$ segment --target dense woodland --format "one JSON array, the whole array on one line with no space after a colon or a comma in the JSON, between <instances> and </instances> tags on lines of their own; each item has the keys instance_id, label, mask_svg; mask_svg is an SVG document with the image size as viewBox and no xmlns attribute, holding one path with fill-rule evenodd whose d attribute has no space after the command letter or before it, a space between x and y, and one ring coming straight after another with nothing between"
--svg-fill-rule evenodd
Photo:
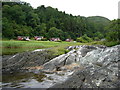
<instances>
[{"instance_id":1,"label":"dense woodland","mask_svg":"<svg viewBox=\"0 0 120 90\"><path fill-rule=\"evenodd\" d=\"M12 39L16 39L17 36L30 36L31 38L35 36L43 36L47 38L48 39L54 37L58 37L62 40L66 40L64 39L69 38L79 41L81 41L81 37L88 39L89 41L96 40L100 40L104 38L105 38L110 41L119 41L120 39L120 38L117 37L120 35L119 30L120 32L120 20L114 20L110 21L110 20L104 17L98 16L85 17L83 16L73 16L72 14L68 14L65 12L60 11L56 8L49 7L45 7L44 5L37 7L37 9L33 9L29 3L23 2L15 3L17 2L12 2L6 3L8 2L3 2L2 5L2 34L3 38Z\"/></svg>"}]
</instances>

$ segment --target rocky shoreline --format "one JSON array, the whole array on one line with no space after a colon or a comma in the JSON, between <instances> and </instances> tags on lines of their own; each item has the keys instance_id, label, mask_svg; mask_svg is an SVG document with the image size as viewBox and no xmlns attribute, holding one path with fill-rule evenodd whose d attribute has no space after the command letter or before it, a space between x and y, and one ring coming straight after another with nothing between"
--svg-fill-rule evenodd
<instances>
[{"instance_id":1,"label":"rocky shoreline","mask_svg":"<svg viewBox=\"0 0 120 90\"><path fill-rule=\"evenodd\" d=\"M5 73L10 73L26 71L28 67L34 67L42 65L47 62L51 60L51 59L55 57L55 56L51 54L53 53L49 51L44 49L38 49L30 52L26 52L20 53L13 55L2 56L2 66L3 64L2 68L2 72Z\"/></svg>"},{"instance_id":2,"label":"rocky shoreline","mask_svg":"<svg viewBox=\"0 0 120 90\"><path fill-rule=\"evenodd\" d=\"M117 45L112 47L108 47L100 45L92 45L90 46L86 45L83 45L79 46L72 46L65 48L71 51L67 53L54 58L51 54L51 53L45 50L40 50L42 51L37 50L33 52L29 52L23 53L17 55L17 54L13 56L8 59L4 57L3 58L3 71L5 72L14 71L22 69L24 70L25 68L30 67L28 68L30 72L39 73L44 73L48 76L46 77L45 77L43 82L41 82L45 84L43 86L41 86L38 88L45 88L44 86L48 81L50 85L46 88L98 88L98 87L103 88L117 88L120 86L120 82L118 78L119 76L118 65L120 58L120 53L119 55L120 49L120 45Z\"/></svg>"}]
</instances>

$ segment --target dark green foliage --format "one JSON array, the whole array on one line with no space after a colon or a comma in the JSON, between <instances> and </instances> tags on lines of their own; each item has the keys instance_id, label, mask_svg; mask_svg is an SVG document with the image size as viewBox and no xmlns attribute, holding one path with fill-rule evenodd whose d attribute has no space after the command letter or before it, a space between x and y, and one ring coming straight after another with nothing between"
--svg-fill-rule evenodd
<instances>
[{"instance_id":1,"label":"dark green foliage","mask_svg":"<svg viewBox=\"0 0 120 90\"><path fill-rule=\"evenodd\" d=\"M105 27L109 25L110 21L110 20L104 17L98 16L91 16L93 17L89 17L87 18L88 22L88 30L89 30L86 34L91 37L93 37L93 38L97 36L100 40L102 38L106 36L105 35L106 32ZM102 35L101 36L101 34L102 34Z\"/></svg>"},{"instance_id":2,"label":"dark green foliage","mask_svg":"<svg viewBox=\"0 0 120 90\"><path fill-rule=\"evenodd\" d=\"M98 32L97 32L95 33L94 34L94 40L98 40L97 41L102 39L103 37L104 39L104 35L102 33Z\"/></svg>"},{"instance_id":3,"label":"dark green foliage","mask_svg":"<svg viewBox=\"0 0 120 90\"><path fill-rule=\"evenodd\" d=\"M85 33L84 35L76 39L78 40L75 41L79 42L84 43L92 42L93 41L92 38L88 37Z\"/></svg>"},{"instance_id":4,"label":"dark green foliage","mask_svg":"<svg viewBox=\"0 0 120 90\"><path fill-rule=\"evenodd\" d=\"M110 26L109 26L110 20L109 20L106 18L98 16L89 17L77 16L73 16L71 13L70 15L65 13L65 12L58 11L58 9L50 7L46 7L43 5L36 8L38 9L33 9L30 5L30 4L23 2L15 3L17 2L12 2L6 3L8 2L3 2L2 7L3 7L2 12L3 16L2 20L3 30L3 38L14 39L18 36L31 36L29 37L38 36L43 36L48 39L50 38L57 37L55 38L59 37L61 40L65 40L68 38L76 40L76 39L81 42L90 42L91 40L91 38L95 40L99 40L103 38L105 38L106 35L108 40L114 39L112 40L120 40L118 39L113 36L117 36L119 34L115 32L117 31L112 32L118 27L113 24L110 24ZM112 23L115 23L114 20ZM104 34L107 33L108 31L108 34ZM107 28L105 27L108 26ZM78 38L79 37L81 38Z\"/></svg>"},{"instance_id":5,"label":"dark green foliage","mask_svg":"<svg viewBox=\"0 0 120 90\"><path fill-rule=\"evenodd\" d=\"M109 41L115 41L120 42L120 19L116 19L118 20L113 20L108 27L106 27L107 34L106 35L106 39Z\"/></svg>"},{"instance_id":6,"label":"dark green foliage","mask_svg":"<svg viewBox=\"0 0 120 90\"><path fill-rule=\"evenodd\" d=\"M54 38L52 37L57 38L62 38L60 39L64 40L64 32L61 30L54 27L51 27L48 32L49 39L50 38Z\"/></svg>"},{"instance_id":7,"label":"dark green foliage","mask_svg":"<svg viewBox=\"0 0 120 90\"><path fill-rule=\"evenodd\" d=\"M120 42L116 41L95 41L88 44L91 45L104 45L109 47L114 46L120 44Z\"/></svg>"}]
</instances>

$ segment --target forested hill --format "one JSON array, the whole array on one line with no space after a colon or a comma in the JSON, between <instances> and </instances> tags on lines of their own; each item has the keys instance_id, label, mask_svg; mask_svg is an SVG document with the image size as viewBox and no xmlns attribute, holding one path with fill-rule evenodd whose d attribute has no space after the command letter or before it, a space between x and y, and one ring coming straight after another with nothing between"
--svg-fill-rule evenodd
<instances>
[{"instance_id":1,"label":"forested hill","mask_svg":"<svg viewBox=\"0 0 120 90\"><path fill-rule=\"evenodd\" d=\"M30 4L23 2L18 3L14 2L8 2L10 3L3 2L2 5L2 12L3 20L2 18L3 30L3 38L15 39L18 36L31 36L29 37L38 36L43 36L47 38L48 39L52 37L59 37L63 40L65 40L67 38L71 38L75 40L76 40L76 38L84 35L85 34L90 37L94 39L96 37L100 39L104 38L106 36L105 33L106 31L107 33L106 26L107 28L109 24L110 26L110 20L104 17L98 16L87 17L79 16L74 16L71 14L67 14L64 12L60 11L56 8L49 7L45 7L44 5L37 7L37 9L33 9L30 5Z\"/></svg>"},{"instance_id":2,"label":"forested hill","mask_svg":"<svg viewBox=\"0 0 120 90\"><path fill-rule=\"evenodd\" d=\"M88 18L88 19L94 22L95 22L108 23L110 20L109 19L101 16L91 16L86 18Z\"/></svg>"},{"instance_id":3,"label":"forested hill","mask_svg":"<svg viewBox=\"0 0 120 90\"><path fill-rule=\"evenodd\" d=\"M102 32L103 31L104 32L105 31L104 28L105 27L108 25L109 25L110 21L109 19L104 17L98 16L91 16L93 17L89 17L87 18L90 23L92 23L93 26L94 24L94 28L98 31Z\"/></svg>"}]
</instances>

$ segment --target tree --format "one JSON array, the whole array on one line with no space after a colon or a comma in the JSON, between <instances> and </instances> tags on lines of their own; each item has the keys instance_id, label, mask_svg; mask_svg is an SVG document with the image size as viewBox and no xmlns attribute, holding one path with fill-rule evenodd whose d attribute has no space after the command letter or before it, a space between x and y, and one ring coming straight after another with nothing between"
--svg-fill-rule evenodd
<instances>
[{"instance_id":1,"label":"tree","mask_svg":"<svg viewBox=\"0 0 120 90\"><path fill-rule=\"evenodd\" d=\"M120 34L120 19L115 20L111 21L110 25L105 29L107 30L106 39L109 41L120 41L120 36L119 38Z\"/></svg>"},{"instance_id":2,"label":"tree","mask_svg":"<svg viewBox=\"0 0 120 90\"><path fill-rule=\"evenodd\" d=\"M92 42L92 39L85 34L81 37L77 38L77 40L75 41L83 43Z\"/></svg>"},{"instance_id":3,"label":"tree","mask_svg":"<svg viewBox=\"0 0 120 90\"><path fill-rule=\"evenodd\" d=\"M39 35L46 37L47 35L47 33L46 28L47 30L46 25L47 24L43 23L41 24L39 29L40 29L39 33L41 34Z\"/></svg>"},{"instance_id":4,"label":"tree","mask_svg":"<svg viewBox=\"0 0 120 90\"><path fill-rule=\"evenodd\" d=\"M48 37L50 38L54 38L52 37L57 38L61 38L63 41L64 37L64 34L62 30L55 28L57 27L53 27L51 28L50 28L48 32Z\"/></svg>"},{"instance_id":5,"label":"tree","mask_svg":"<svg viewBox=\"0 0 120 90\"><path fill-rule=\"evenodd\" d=\"M104 37L103 34L99 33L101 32L96 32L94 35L94 39L96 40L97 39L98 40L102 39ZM96 39L95 39L95 38L96 38Z\"/></svg>"},{"instance_id":6,"label":"tree","mask_svg":"<svg viewBox=\"0 0 120 90\"><path fill-rule=\"evenodd\" d=\"M97 37L100 39L104 37L107 30L108 33L109 31L110 36L112 36L116 35L116 33L113 34L115 35L110 34L109 30L107 29L108 30L103 29L108 25L110 20L109 20L106 18L98 16L92 17L74 16L71 14L67 14L64 12L58 10L58 9L50 7L46 7L43 5L36 8L38 9L33 9L30 5L30 4L23 2L18 3L14 2L8 2L10 3L3 2L2 7L3 5L2 13L3 11L3 36L6 38L11 38L15 37L19 35L23 35L38 36L43 36L49 38L54 37L58 37L65 41L66 38L70 38L75 40L79 37L83 36L85 34L92 38ZM6 35L4 34L9 33Z\"/></svg>"},{"instance_id":7,"label":"tree","mask_svg":"<svg viewBox=\"0 0 120 90\"><path fill-rule=\"evenodd\" d=\"M10 23L8 19L4 17L2 20L5 22L2 22L2 28L3 38L10 38L8 39L13 38L14 38L14 34L13 30L12 23Z\"/></svg>"}]
</instances>

